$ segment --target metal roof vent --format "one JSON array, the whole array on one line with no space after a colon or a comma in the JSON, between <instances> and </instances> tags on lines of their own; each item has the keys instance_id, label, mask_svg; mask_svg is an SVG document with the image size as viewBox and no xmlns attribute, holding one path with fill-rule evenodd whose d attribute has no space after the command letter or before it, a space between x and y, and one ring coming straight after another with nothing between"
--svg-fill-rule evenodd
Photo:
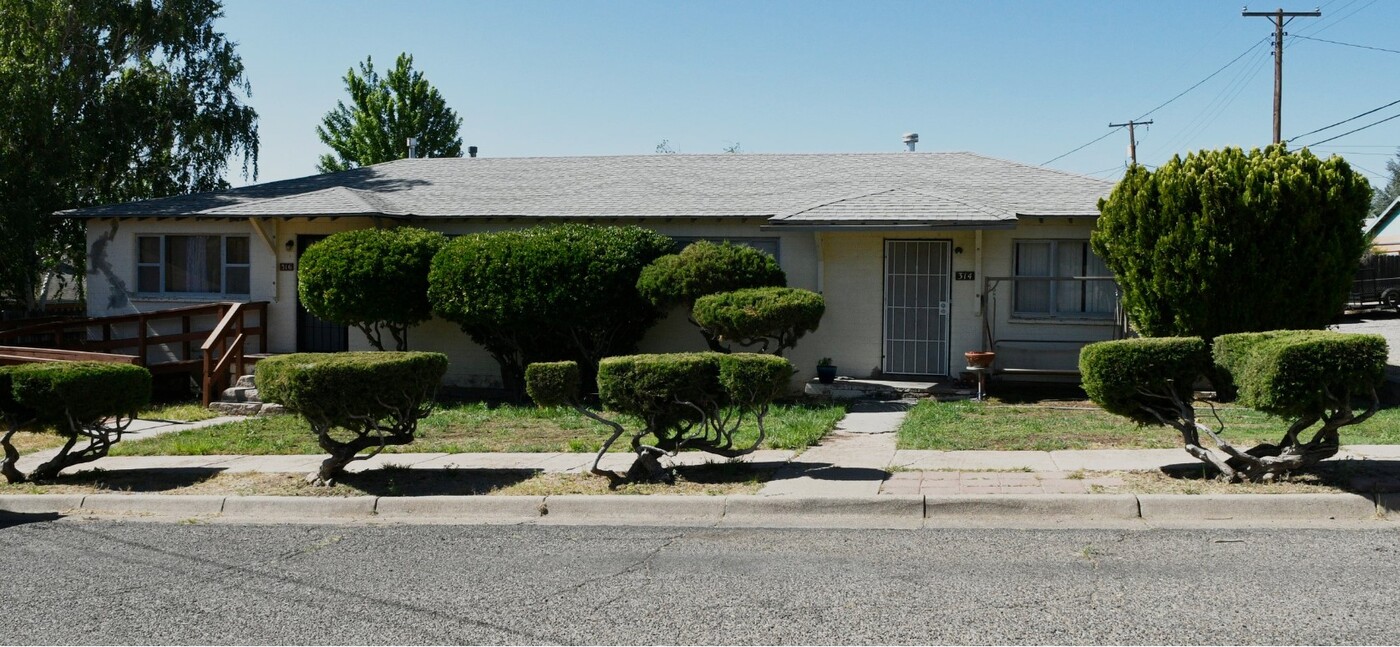
<instances>
[{"instance_id":1,"label":"metal roof vent","mask_svg":"<svg viewBox=\"0 0 1400 647\"><path fill-rule=\"evenodd\" d=\"M417 139L410 136L407 140L407 147L408 151L407 156L409 159L413 159L417 157Z\"/></svg>"},{"instance_id":2,"label":"metal roof vent","mask_svg":"<svg viewBox=\"0 0 1400 647\"><path fill-rule=\"evenodd\" d=\"M914 152L919 139L918 133L911 133L903 134L903 141L907 147L908 152Z\"/></svg>"}]
</instances>

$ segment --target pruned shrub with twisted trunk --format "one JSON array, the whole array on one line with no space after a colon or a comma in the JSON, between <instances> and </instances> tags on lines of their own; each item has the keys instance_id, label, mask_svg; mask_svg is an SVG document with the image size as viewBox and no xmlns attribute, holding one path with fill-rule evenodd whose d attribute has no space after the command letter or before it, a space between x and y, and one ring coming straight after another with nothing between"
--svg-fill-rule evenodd
<instances>
[{"instance_id":1,"label":"pruned shrub with twisted trunk","mask_svg":"<svg viewBox=\"0 0 1400 647\"><path fill-rule=\"evenodd\" d=\"M42 481L55 479L66 467L96 460L106 456L111 446L118 442L138 411L150 402L152 378L149 370L135 365L91 362L56 362L0 367L0 413L8 425L0 443L5 456L0 462L0 472L10 482L22 482L26 477L17 468L18 453L11 442L14 434L24 425L35 422L50 425L67 440L55 457L35 468L28 476L29 480ZM83 448L74 451L80 440L87 442Z\"/></svg>"},{"instance_id":2,"label":"pruned shrub with twisted trunk","mask_svg":"<svg viewBox=\"0 0 1400 647\"><path fill-rule=\"evenodd\" d=\"M758 346L760 351L781 355L787 349L794 347L802 336L817 329L825 309L824 298L819 294L806 290L782 287L744 289L705 296L696 300L692 315L695 322L719 341L745 347Z\"/></svg>"},{"instance_id":3,"label":"pruned shrub with twisted trunk","mask_svg":"<svg viewBox=\"0 0 1400 647\"><path fill-rule=\"evenodd\" d=\"M571 362L531 365L525 374L530 395L542 406L567 402L583 414L608 426L614 431L596 456L592 472L607 477L612 485L634 481L673 482L674 473L660 464L660 457L688 449L700 450L731 458L753 452L766 438L765 420L770 402L784 391L793 370L788 360L770 355L743 353L704 353L640 355L606 358L600 365L598 377L601 403L606 410L635 416L644 421L642 428L628 432L622 425L580 405L577 392L578 366ZM614 442L629 432L636 459L624 476L600 468L598 464ZM753 417L759 432L755 441L742 446L736 445L735 434L745 419ZM655 437L655 445L644 445L641 440L649 434Z\"/></svg>"},{"instance_id":4,"label":"pruned shrub with twisted trunk","mask_svg":"<svg viewBox=\"0 0 1400 647\"><path fill-rule=\"evenodd\" d=\"M645 298L660 308L670 308L680 305L690 314L698 298L709 295L756 287L786 287L786 275L773 256L752 247L725 242L695 241L678 253L662 256L643 269L637 282L637 290ZM700 324L691 316L689 321L697 326L712 352L730 352L717 335Z\"/></svg>"},{"instance_id":5,"label":"pruned shrub with twisted trunk","mask_svg":"<svg viewBox=\"0 0 1400 647\"><path fill-rule=\"evenodd\" d=\"M1171 426L1181 432L1187 453L1217 468L1224 480L1272 480L1313 465L1337 452L1339 444L1338 428L1367 420L1379 405L1375 389L1381 383L1387 355L1386 343L1381 337L1308 330L1224 335L1216 338L1210 354L1200 338L1149 338L1102 342L1086 346L1080 356L1080 368L1088 396L1107 411L1133 419L1139 423ZM1223 428L1214 429L1198 420L1193 402L1192 384L1213 367L1219 393L1237 393L1239 404L1292 421L1278 444L1264 443L1243 452L1222 438ZM1321 426L1308 442L1299 441L1301 433L1321 422ZM1210 437L1224 458L1202 445L1201 434ZM1356 414L1352 403L1357 396L1367 401L1364 413Z\"/></svg>"},{"instance_id":6,"label":"pruned shrub with twisted trunk","mask_svg":"<svg viewBox=\"0 0 1400 647\"><path fill-rule=\"evenodd\" d=\"M406 445L414 440L418 421L431 413L435 395L447 367L447 356L437 353L415 352L357 352L353 353L304 353L277 356L260 361L256 366L256 380L263 400L280 404L304 417L316 435L320 447L331 454L307 480L320 484L331 484L351 461L372 458L389 445Z\"/></svg>"}]
</instances>

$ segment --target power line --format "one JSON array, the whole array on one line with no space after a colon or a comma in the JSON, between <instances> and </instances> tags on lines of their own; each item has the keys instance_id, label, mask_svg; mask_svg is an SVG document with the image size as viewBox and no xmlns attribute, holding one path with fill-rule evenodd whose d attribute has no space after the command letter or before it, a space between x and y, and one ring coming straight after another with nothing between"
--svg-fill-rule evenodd
<instances>
[{"instance_id":1,"label":"power line","mask_svg":"<svg viewBox=\"0 0 1400 647\"><path fill-rule=\"evenodd\" d=\"M1108 133L1097 138L1070 151L1042 163L1041 166L1045 166L1067 156L1098 142L1123 129L1122 127L1112 130Z\"/></svg>"},{"instance_id":2,"label":"power line","mask_svg":"<svg viewBox=\"0 0 1400 647\"><path fill-rule=\"evenodd\" d=\"M1275 27L1273 42L1274 46L1274 81L1273 104L1273 144L1282 143L1281 130L1282 90L1282 71L1284 48L1284 27L1295 18L1304 17L1321 17L1321 10L1305 11L1284 11L1281 7L1273 12L1251 12L1246 9L1242 13L1242 17L1268 17Z\"/></svg>"},{"instance_id":3,"label":"power line","mask_svg":"<svg viewBox=\"0 0 1400 647\"><path fill-rule=\"evenodd\" d=\"M1226 64L1195 84L1145 113L1134 119L1134 121L1144 119L1210 80L1243 58L1269 38L1265 37L1250 45L1246 50ZM1074 149L1053 158L1040 165L1044 166L1077 152L1110 136L1123 128L1118 128Z\"/></svg>"},{"instance_id":4,"label":"power line","mask_svg":"<svg viewBox=\"0 0 1400 647\"><path fill-rule=\"evenodd\" d=\"M1332 124L1296 136L1287 140L1288 142L1338 126L1385 109L1395 105L1400 104L1400 99L1376 108Z\"/></svg>"},{"instance_id":5,"label":"power line","mask_svg":"<svg viewBox=\"0 0 1400 647\"><path fill-rule=\"evenodd\" d=\"M1335 140L1340 138L1372 127L1395 119L1400 118L1400 113L1391 116L1341 134L1333 137L1316 142L1304 147L1309 147Z\"/></svg>"},{"instance_id":6,"label":"power line","mask_svg":"<svg viewBox=\"0 0 1400 647\"><path fill-rule=\"evenodd\" d=\"M1400 50L1396 50L1357 44L1342 42L1299 35L1295 35L1291 37L1297 39L1301 39L1332 44L1377 51L1400 54Z\"/></svg>"}]
</instances>

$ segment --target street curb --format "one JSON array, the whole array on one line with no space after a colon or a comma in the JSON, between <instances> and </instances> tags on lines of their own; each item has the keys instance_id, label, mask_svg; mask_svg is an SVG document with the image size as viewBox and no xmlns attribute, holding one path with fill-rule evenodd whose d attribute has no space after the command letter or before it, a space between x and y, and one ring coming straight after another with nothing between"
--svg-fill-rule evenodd
<instances>
[{"instance_id":1,"label":"street curb","mask_svg":"<svg viewBox=\"0 0 1400 647\"><path fill-rule=\"evenodd\" d=\"M222 511L225 497L214 495L186 495L174 496L155 494L95 494L83 497L80 511L86 513L91 512L113 514L138 515L157 515L191 517L217 515Z\"/></svg>"},{"instance_id":2,"label":"street curb","mask_svg":"<svg viewBox=\"0 0 1400 647\"><path fill-rule=\"evenodd\" d=\"M301 523L360 521L397 523L592 525L754 528L867 528L900 529L968 527L1063 527L1117 525L1247 524L1262 525L1394 521L1400 514L1400 492L1374 496L1353 494L1135 495L890 495L831 497L770 496L626 495L360 497L224 496L139 494L49 495L0 495L0 519L36 515L127 515L152 520L203 519L258 522Z\"/></svg>"},{"instance_id":3,"label":"street curb","mask_svg":"<svg viewBox=\"0 0 1400 647\"><path fill-rule=\"evenodd\" d=\"M911 529L923 527L924 497L917 495L886 495L835 497L741 496L728 496L723 517L718 525L722 527L863 528L876 528Z\"/></svg>"},{"instance_id":4,"label":"street curb","mask_svg":"<svg viewBox=\"0 0 1400 647\"><path fill-rule=\"evenodd\" d=\"M47 494L21 494L17 495L0 495L0 515L7 514L34 514L61 513L79 510L85 495Z\"/></svg>"},{"instance_id":5,"label":"street curb","mask_svg":"<svg viewBox=\"0 0 1400 647\"><path fill-rule=\"evenodd\" d=\"M1339 493L1335 494L1273 494L1261 495L1239 494L1194 495L1176 494L1150 494L1138 495L1142 518L1147 521L1239 521L1262 522L1281 521L1370 520L1379 517L1375 499L1364 495Z\"/></svg>"},{"instance_id":6,"label":"street curb","mask_svg":"<svg viewBox=\"0 0 1400 647\"><path fill-rule=\"evenodd\" d=\"M931 521L947 522L969 519L985 520L989 519L1062 521L1071 520L1138 520L1140 515L1137 497L1131 494L1112 495L1082 494L1042 494L1008 495L987 494L983 495L925 496L925 517Z\"/></svg>"},{"instance_id":7,"label":"street curb","mask_svg":"<svg viewBox=\"0 0 1400 647\"><path fill-rule=\"evenodd\" d=\"M614 523L618 525L641 526L663 525L668 526L716 526L726 514L726 496L673 495L555 495L546 497L544 503L547 514L538 518L538 523L548 525L597 525Z\"/></svg>"},{"instance_id":8,"label":"street curb","mask_svg":"<svg viewBox=\"0 0 1400 647\"><path fill-rule=\"evenodd\" d=\"M455 522L475 522L491 524L527 523L538 521L545 510L545 496L454 496L443 495L418 497L379 497L374 509L377 518L386 521L404 521L439 520L446 523Z\"/></svg>"},{"instance_id":9,"label":"street curb","mask_svg":"<svg viewBox=\"0 0 1400 647\"><path fill-rule=\"evenodd\" d=\"M349 518L368 518L375 514L375 509L378 498L371 496L347 497L242 496L229 496L224 499L223 518L272 518L280 520L312 521L323 520L343 520Z\"/></svg>"}]
</instances>

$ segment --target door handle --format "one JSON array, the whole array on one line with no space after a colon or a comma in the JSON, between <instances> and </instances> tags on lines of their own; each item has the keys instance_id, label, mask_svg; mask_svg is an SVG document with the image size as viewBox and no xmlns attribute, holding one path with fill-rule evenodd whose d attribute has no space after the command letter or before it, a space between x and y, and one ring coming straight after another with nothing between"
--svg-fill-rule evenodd
<instances>
[{"instance_id":1,"label":"door handle","mask_svg":"<svg viewBox=\"0 0 1400 647\"><path fill-rule=\"evenodd\" d=\"M940 316L945 316L949 314L949 305L947 301L940 301L938 309Z\"/></svg>"}]
</instances>

